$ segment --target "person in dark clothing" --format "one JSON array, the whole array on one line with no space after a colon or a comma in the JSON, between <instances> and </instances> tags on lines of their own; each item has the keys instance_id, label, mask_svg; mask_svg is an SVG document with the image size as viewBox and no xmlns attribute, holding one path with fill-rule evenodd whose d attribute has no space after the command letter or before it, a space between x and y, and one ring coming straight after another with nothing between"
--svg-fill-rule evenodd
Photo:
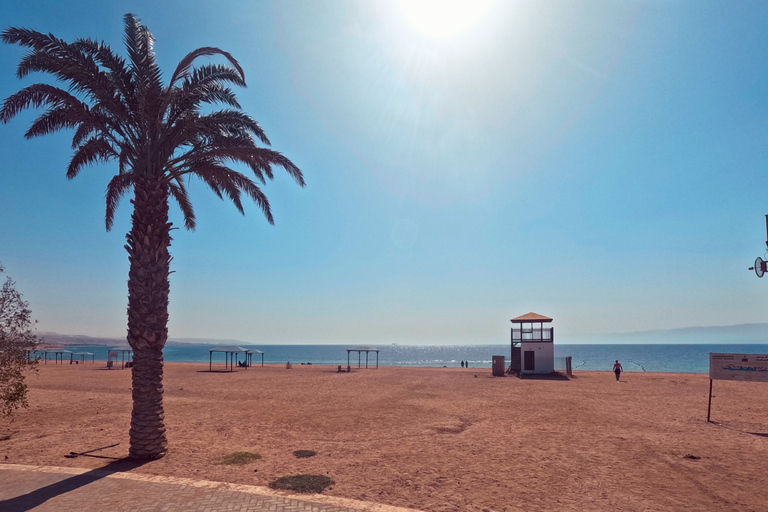
<instances>
[{"instance_id":1,"label":"person in dark clothing","mask_svg":"<svg viewBox=\"0 0 768 512\"><path fill-rule=\"evenodd\" d=\"M616 382L620 380L620 375L623 370L623 369L620 363L616 360L614 365L613 366L613 370L615 374L616 378Z\"/></svg>"}]
</instances>

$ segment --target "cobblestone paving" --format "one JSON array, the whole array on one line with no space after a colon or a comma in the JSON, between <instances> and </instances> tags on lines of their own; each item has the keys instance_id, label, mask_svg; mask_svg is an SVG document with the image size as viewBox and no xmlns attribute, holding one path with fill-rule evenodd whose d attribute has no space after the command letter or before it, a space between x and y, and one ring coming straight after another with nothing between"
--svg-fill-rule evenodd
<instances>
[{"instance_id":1,"label":"cobblestone paving","mask_svg":"<svg viewBox=\"0 0 768 512\"><path fill-rule=\"evenodd\" d=\"M303 500L293 496L267 495L256 493L244 486L211 482L106 472L97 470L81 471L68 468L38 468L27 466L0 465L0 512L21 512L25 511L48 512L76 511L81 512L123 511L142 512L266 512L408 512L408 509L358 502L353 509L336 503L323 503Z\"/></svg>"}]
</instances>

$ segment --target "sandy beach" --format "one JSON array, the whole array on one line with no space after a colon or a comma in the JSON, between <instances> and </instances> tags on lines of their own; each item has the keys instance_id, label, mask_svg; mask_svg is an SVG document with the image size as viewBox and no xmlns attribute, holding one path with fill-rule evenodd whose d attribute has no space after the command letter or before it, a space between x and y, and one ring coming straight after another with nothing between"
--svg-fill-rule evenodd
<instances>
[{"instance_id":1,"label":"sandy beach","mask_svg":"<svg viewBox=\"0 0 768 512\"><path fill-rule=\"evenodd\" d=\"M292 371L273 364L230 373L209 373L207 364L165 363L165 405L170 451L165 458L137 467L134 472L265 486L280 476L305 473L331 476L336 483L324 494L432 511L478 511L555 510L631 511L714 510L764 511L768 502L768 385L715 380L712 423L706 423L708 376L698 374L625 373L618 384L611 372L577 372L572 380L541 380L491 377L490 369L384 368L337 374L334 367L294 365ZM18 413L14 422L0 424L12 437L0 442L0 460L9 463L99 468L112 459L83 456L65 459L70 452L82 452L120 443L92 454L117 458L127 456L130 413L130 370L107 370L101 365L49 365L30 378L30 408ZM222 456L235 451L259 452L263 459L242 466L220 464ZM297 459L294 450L315 450L315 458Z\"/></svg>"}]
</instances>

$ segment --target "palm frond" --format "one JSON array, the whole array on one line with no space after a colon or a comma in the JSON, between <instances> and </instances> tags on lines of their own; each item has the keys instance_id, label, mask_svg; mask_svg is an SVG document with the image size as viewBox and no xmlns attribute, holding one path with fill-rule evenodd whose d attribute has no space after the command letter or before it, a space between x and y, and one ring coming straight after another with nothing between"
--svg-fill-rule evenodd
<instances>
[{"instance_id":1,"label":"palm frond","mask_svg":"<svg viewBox=\"0 0 768 512\"><path fill-rule=\"evenodd\" d=\"M175 82L180 79L187 77L194 61L198 58L203 56L220 55L224 56L234 67L237 72L238 78L241 86L245 86L244 71L237 61L231 54L218 48L212 47L203 47L195 50L186 55L179 63L171 78L169 85L169 89L174 86Z\"/></svg>"},{"instance_id":2,"label":"palm frond","mask_svg":"<svg viewBox=\"0 0 768 512\"><path fill-rule=\"evenodd\" d=\"M135 78L135 82L139 93L140 102L137 106L142 112L151 112L153 108L158 106L158 97L162 91L161 74L153 51L154 37L135 15L129 13L124 16L125 32L124 41L131 65L132 74Z\"/></svg>"},{"instance_id":3,"label":"palm frond","mask_svg":"<svg viewBox=\"0 0 768 512\"><path fill-rule=\"evenodd\" d=\"M212 131L217 130L227 135L238 136L248 132L256 136L263 144L270 145L270 142L265 133L257 121L243 112L236 110L227 109L208 114L200 117L197 121L198 125L203 126Z\"/></svg>"},{"instance_id":4,"label":"palm frond","mask_svg":"<svg viewBox=\"0 0 768 512\"><path fill-rule=\"evenodd\" d=\"M91 138L79 146L70 162L67 172L67 178L72 179L77 176L83 167L98 161L107 161L118 156L112 147L102 138Z\"/></svg>"},{"instance_id":5,"label":"palm frond","mask_svg":"<svg viewBox=\"0 0 768 512\"><path fill-rule=\"evenodd\" d=\"M127 192L131 190L134 184L134 177L133 173L122 173L114 176L110 181L107 187L106 196L106 209L105 220L106 230L110 231L113 225L115 211L121 199Z\"/></svg>"},{"instance_id":6,"label":"palm frond","mask_svg":"<svg viewBox=\"0 0 768 512\"><path fill-rule=\"evenodd\" d=\"M240 198L241 193L244 192L261 210L270 224L274 224L274 221L268 199L258 185L242 174L223 165L211 162L196 162L195 164L187 167L177 173L179 177L185 175L191 175L195 176L205 183L221 200L225 195L232 201L239 212L244 215L244 210Z\"/></svg>"},{"instance_id":7,"label":"palm frond","mask_svg":"<svg viewBox=\"0 0 768 512\"><path fill-rule=\"evenodd\" d=\"M53 108L66 107L88 111L88 106L70 93L59 88L47 84L37 83L24 88L5 99L0 110L0 121L6 123L12 119L23 110L30 107L37 108L45 105Z\"/></svg>"},{"instance_id":8,"label":"palm frond","mask_svg":"<svg viewBox=\"0 0 768 512\"><path fill-rule=\"evenodd\" d=\"M178 204L184 218L185 227L187 230L194 231L196 224L196 220L192 204L188 196L183 180L179 179L174 182L169 183L170 194Z\"/></svg>"},{"instance_id":9,"label":"palm frond","mask_svg":"<svg viewBox=\"0 0 768 512\"><path fill-rule=\"evenodd\" d=\"M51 34L44 34L40 32L25 28L13 27L9 27L0 34L0 39L4 42L10 44L18 44L18 45L31 48L37 51L46 51L61 41Z\"/></svg>"},{"instance_id":10,"label":"palm frond","mask_svg":"<svg viewBox=\"0 0 768 512\"><path fill-rule=\"evenodd\" d=\"M76 117L71 115L70 109L60 108L58 109L50 109L36 119L25 133L25 138L30 139L35 137L49 134L64 128L75 128L78 124Z\"/></svg>"}]
</instances>

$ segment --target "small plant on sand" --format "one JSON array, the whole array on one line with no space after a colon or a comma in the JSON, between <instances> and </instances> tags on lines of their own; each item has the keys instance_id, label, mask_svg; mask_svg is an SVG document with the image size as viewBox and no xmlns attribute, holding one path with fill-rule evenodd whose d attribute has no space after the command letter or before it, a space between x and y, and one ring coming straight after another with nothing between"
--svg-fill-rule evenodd
<instances>
[{"instance_id":1,"label":"small plant on sand","mask_svg":"<svg viewBox=\"0 0 768 512\"><path fill-rule=\"evenodd\" d=\"M316 455L316 452L311 450L297 450L293 452L293 454L296 458L307 458L312 457Z\"/></svg>"},{"instance_id":2,"label":"small plant on sand","mask_svg":"<svg viewBox=\"0 0 768 512\"><path fill-rule=\"evenodd\" d=\"M250 452L246 452L234 452L227 455L222 458L221 464L233 464L240 465L249 463L253 461L258 460L262 458L260 454Z\"/></svg>"},{"instance_id":3,"label":"small plant on sand","mask_svg":"<svg viewBox=\"0 0 768 512\"><path fill-rule=\"evenodd\" d=\"M0 287L0 416L11 416L15 410L21 407L27 407L27 387L25 383L25 373L34 369L37 362L31 355L38 345L38 340L33 331L35 322L32 318L28 303L23 300L22 296L15 288L15 283L9 276ZM0 275L4 270L0 264Z\"/></svg>"},{"instance_id":4,"label":"small plant on sand","mask_svg":"<svg viewBox=\"0 0 768 512\"><path fill-rule=\"evenodd\" d=\"M281 477L273 482L269 483L269 487L273 489L288 490L303 493L314 493L318 494L323 492L327 486L334 485L334 481L329 477L321 475L294 475Z\"/></svg>"}]
</instances>

